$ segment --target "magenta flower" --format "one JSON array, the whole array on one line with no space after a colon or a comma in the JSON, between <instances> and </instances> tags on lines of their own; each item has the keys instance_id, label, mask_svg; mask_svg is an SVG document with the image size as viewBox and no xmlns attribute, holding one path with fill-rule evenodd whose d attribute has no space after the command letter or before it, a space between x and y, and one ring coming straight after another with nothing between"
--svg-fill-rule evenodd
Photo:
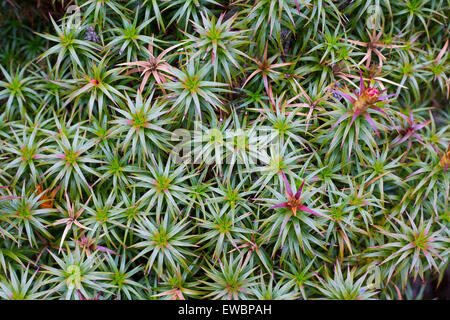
<instances>
[{"instance_id":1,"label":"magenta flower","mask_svg":"<svg viewBox=\"0 0 450 320\"><path fill-rule=\"evenodd\" d=\"M320 214L319 214L306 206L302 204L303 197L301 198L302 191L305 181L303 181L298 191L294 195L290 185L283 171L281 171L282 176L285 184L285 190L288 201L284 202L271 207L270 209L273 209L281 207L285 207L289 209L293 212L294 216L296 216L297 210L304 211L315 215L320 217Z\"/></svg>"},{"instance_id":2,"label":"magenta flower","mask_svg":"<svg viewBox=\"0 0 450 320\"><path fill-rule=\"evenodd\" d=\"M390 97L396 94L384 95L380 95L386 90L380 91L373 87L367 87L365 86L361 71L360 72L360 84L359 93L352 90L354 96L348 94L342 91L338 90L331 90L335 93L339 95L348 101L353 105L351 110L347 112L339 118L337 122L333 124L330 130L334 129L337 125L346 119L352 117L350 125L351 126L357 117L361 115L366 119L379 137L379 134L373 119L369 114L368 109L373 109L378 111L387 116L387 113L380 108L376 106L376 102L385 101Z\"/></svg>"}]
</instances>

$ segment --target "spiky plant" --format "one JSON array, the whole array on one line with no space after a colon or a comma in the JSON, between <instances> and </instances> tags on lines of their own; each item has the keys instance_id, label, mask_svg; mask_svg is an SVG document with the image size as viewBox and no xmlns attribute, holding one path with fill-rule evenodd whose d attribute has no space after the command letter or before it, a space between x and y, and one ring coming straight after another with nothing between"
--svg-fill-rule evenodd
<instances>
[{"instance_id":1,"label":"spiky plant","mask_svg":"<svg viewBox=\"0 0 450 320\"><path fill-rule=\"evenodd\" d=\"M448 32L449 1L442 0L264 0L252 1L180 0L118 0L32 1L0 0L0 299L146 300L219 299L430 299L440 295L424 290L443 282L448 266L449 241L450 139L449 131L450 63Z\"/></svg>"},{"instance_id":2,"label":"spiky plant","mask_svg":"<svg viewBox=\"0 0 450 320\"><path fill-rule=\"evenodd\" d=\"M194 246L190 232L192 227L189 227L190 222L185 219L178 222L173 221L169 215L165 215L164 221L154 221L145 218L137 222L136 235L145 240L137 243L132 247L140 249L139 253L131 260L133 261L146 254L151 253L147 261L146 268L148 274L152 268L161 276L164 269L171 267L174 268L178 263L186 269L188 266L188 257L196 255L187 249Z\"/></svg>"}]
</instances>

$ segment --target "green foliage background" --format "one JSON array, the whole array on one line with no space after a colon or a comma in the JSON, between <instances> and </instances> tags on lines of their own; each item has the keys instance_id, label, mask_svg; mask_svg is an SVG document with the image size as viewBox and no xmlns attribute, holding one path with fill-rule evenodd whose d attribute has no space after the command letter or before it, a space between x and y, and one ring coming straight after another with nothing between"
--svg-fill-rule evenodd
<instances>
[{"instance_id":1,"label":"green foliage background","mask_svg":"<svg viewBox=\"0 0 450 320\"><path fill-rule=\"evenodd\" d=\"M0 3L0 298L5 299L324 299L421 299L424 286L414 289L412 279L442 278L449 258L449 70L448 33L449 1L411 0L264 0L254 1L174 0L104 0L38 1L7 0ZM171 135L178 129L193 130L195 121L201 121L204 135L198 143L197 155L214 151L227 136L226 153L209 162L178 164L168 155L177 143ZM270 130L270 149L257 155L259 162L253 166L246 157L255 143L252 130ZM381 13L378 20L373 20L378 7Z\"/></svg>"}]
</instances>

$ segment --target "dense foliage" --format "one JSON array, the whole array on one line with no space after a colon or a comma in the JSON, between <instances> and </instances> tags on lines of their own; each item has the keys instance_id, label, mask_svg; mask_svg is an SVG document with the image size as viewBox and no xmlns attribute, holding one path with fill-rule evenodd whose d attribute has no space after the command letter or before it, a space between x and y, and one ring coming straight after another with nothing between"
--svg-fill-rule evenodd
<instances>
[{"instance_id":1,"label":"dense foliage","mask_svg":"<svg viewBox=\"0 0 450 320\"><path fill-rule=\"evenodd\" d=\"M449 26L450 0L234 0L118 0L28 1L0 1L0 299L342 299L421 299L422 294L411 286L415 279L442 278L449 259L449 106L450 84Z\"/></svg>"}]
</instances>

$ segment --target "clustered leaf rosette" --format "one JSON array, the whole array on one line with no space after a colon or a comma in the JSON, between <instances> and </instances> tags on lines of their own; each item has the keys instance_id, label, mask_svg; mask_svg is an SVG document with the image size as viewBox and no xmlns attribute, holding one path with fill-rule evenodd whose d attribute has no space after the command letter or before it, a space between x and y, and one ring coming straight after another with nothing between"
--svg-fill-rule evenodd
<instances>
[{"instance_id":1,"label":"clustered leaf rosette","mask_svg":"<svg viewBox=\"0 0 450 320\"><path fill-rule=\"evenodd\" d=\"M375 132L378 138L380 137L376 124L369 112L371 110L375 110L388 117L388 114L378 105L384 105L390 97L394 96L396 94L382 95L387 89L380 91L375 87L366 86L363 79L362 73L360 70L360 77L359 92L352 90L353 95L344 92L340 90L331 90L336 94L342 97L351 104L351 109L336 121L331 128L331 130L333 129L343 121L351 116L351 121L349 125L351 127L353 123L358 116L363 116Z\"/></svg>"},{"instance_id":2,"label":"clustered leaf rosette","mask_svg":"<svg viewBox=\"0 0 450 320\"><path fill-rule=\"evenodd\" d=\"M398 133L398 135L391 143L390 147L393 148L403 143L403 142L408 141L407 152L411 149L413 138L423 145L424 139L420 136L421 135L417 132L431 123L431 120L425 121L419 123L415 122L414 118L413 113L409 106L409 115L407 116L400 112L397 114L401 117L406 121L406 126L394 126Z\"/></svg>"},{"instance_id":3,"label":"clustered leaf rosette","mask_svg":"<svg viewBox=\"0 0 450 320\"><path fill-rule=\"evenodd\" d=\"M439 164L444 170L444 174L446 173L448 168L450 165L450 144L446 151L442 156L439 162Z\"/></svg>"}]
</instances>

